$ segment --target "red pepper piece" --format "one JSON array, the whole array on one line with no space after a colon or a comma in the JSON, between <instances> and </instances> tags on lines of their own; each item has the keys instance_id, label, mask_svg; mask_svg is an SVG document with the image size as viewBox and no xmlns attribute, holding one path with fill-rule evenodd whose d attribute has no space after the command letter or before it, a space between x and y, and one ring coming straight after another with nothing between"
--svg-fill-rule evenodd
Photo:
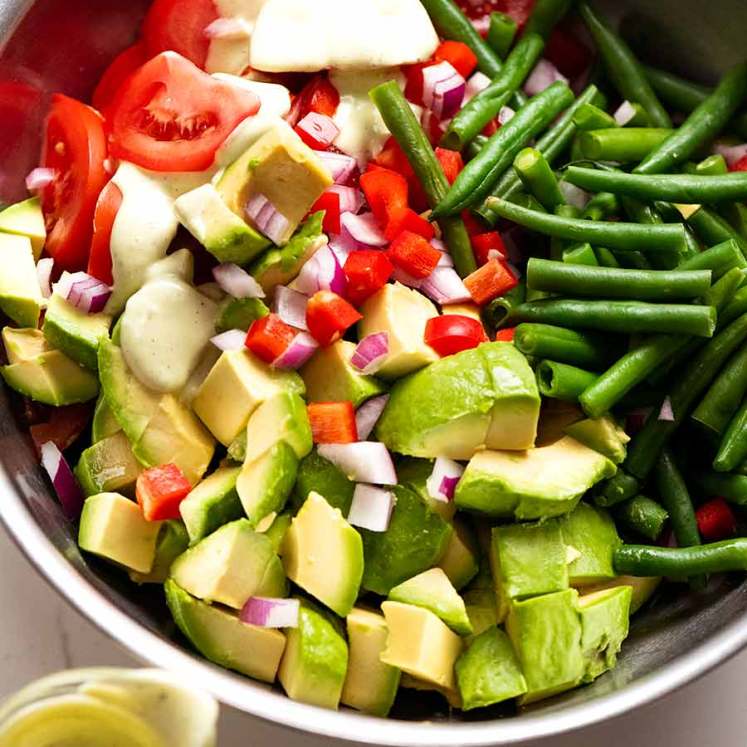
<instances>
[{"instance_id":1,"label":"red pepper piece","mask_svg":"<svg viewBox=\"0 0 747 747\"><path fill-rule=\"evenodd\" d=\"M245 344L249 350L266 363L270 364L283 354L297 334L297 330L284 322L277 314L272 313L253 322L248 331Z\"/></svg>"},{"instance_id":2,"label":"red pepper piece","mask_svg":"<svg viewBox=\"0 0 747 747\"><path fill-rule=\"evenodd\" d=\"M352 305L335 293L330 291L318 291L309 301L307 306L306 319L309 331L321 346L328 346L340 339L347 329L363 317Z\"/></svg>"},{"instance_id":3,"label":"red pepper piece","mask_svg":"<svg viewBox=\"0 0 747 747\"><path fill-rule=\"evenodd\" d=\"M450 314L432 318L427 322L424 337L424 341L442 357L455 354L464 350L471 349L488 340L482 324L477 320L467 316L455 314Z\"/></svg>"},{"instance_id":4,"label":"red pepper piece","mask_svg":"<svg viewBox=\"0 0 747 747\"><path fill-rule=\"evenodd\" d=\"M368 170L360 178L360 186L373 213L382 226L387 226L394 216L408 207L408 186L407 179L401 174L386 168L376 168Z\"/></svg>"},{"instance_id":5,"label":"red pepper piece","mask_svg":"<svg viewBox=\"0 0 747 747\"><path fill-rule=\"evenodd\" d=\"M358 441L357 427L353 403L348 401L340 402L324 402L307 404L307 408L314 444L335 444L350 443Z\"/></svg>"},{"instance_id":6,"label":"red pepper piece","mask_svg":"<svg viewBox=\"0 0 747 747\"><path fill-rule=\"evenodd\" d=\"M492 259L484 265L464 279L464 283L476 304L481 306L510 290L517 285L519 281L515 274L498 259Z\"/></svg>"},{"instance_id":7,"label":"red pepper piece","mask_svg":"<svg viewBox=\"0 0 747 747\"><path fill-rule=\"evenodd\" d=\"M137 501L143 511L144 518L149 521L160 521L180 518L179 506L191 490L191 485L179 467L173 463L147 469L138 476L136 484L136 495Z\"/></svg>"},{"instance_id":8,"label":"red pepper piece","mask_svg":"<svg viewBox=\"0 0 747 747\"><path fill-rule=\"evenodd\" d=\"M476 56L470 48L463 42L448 40L441 43L435 52L434 57L437 62L445 61L450 63L465 79L470 76L477 66L478 60Z\"/></svg>"},{"instance_id":9,"label":"red pepper piece","mask_svg":"<svg viewBox=\"0 0 747 747\"><path fill-rule=\"evenodd\" d=\"M346 295L353 305L358 306L384 286L392 275L394 268L386 253L379 250L357 250L350 253L343 268L347 281L347 288Z\"/></svg>"},{"instance_id":10,"label":"red pepper piece","mask_svg":"<svg viewBox=\"0 0 747 747\"><path fill-rule=\"evenodd\" d=\"M514 338L515 332L515 327L509 327L501 330L497 332L495 339L496 341L505 342L512 342Z\"/></svg>"},{"instance_id":11,"label":"red pepper piece","mask_svg":"<svg viewBox=\"0 0 747 747\"><path fill-rule=\"evenodd\" d=\"M459 174L464 168L464 163L461 154L457 151L450 150L439 147L436 147L435 154L447 178L449 184L453 184Z\"/></svg>"},{"instance_id":12,"label":"red pepper piece","mask_svg":"<svg viewBox=\"0 0 747 747\"><path fill-rule=\"evenodd\" d=\"M341 229L340 224L341 215L340 200L339 194L332 192L324 192L314 204L309 212L311 214L324 210L323 229L325 233L339 234Z\"/></svg>"},{"instance_id":13,"label":"red pepper piece","mask_svg":"<svg viewBox=\"0 0 747 747\"><path fill-rule=\"evenodd\" d=\"M507 251L500 235L497 231L493 231L472 236L471 241L476 260L479 266L486 264L492 258L507 259ZM491 255L492 252L497 252L499 256Z\"/></svg>"},{"instance_id":14,"label":"red pepper piece","mask_svg":"<svg viewBox=\"0 0 747 747\"><path fill-rule=\"evenodd\" d=\"M391 216L385 230L385 238L389 241L394 240L398 235L404 231L408 231L419 235L429 241L435 237L435 229L432 223L427 220L416 213L410 208L405 208Z\"/></svg>"},{"instance_id":15,"label":"red pepper piece","mask_svg":"<svg viewBox=\"0 0 747 747\"><path fill-rule=\"evenodd\" d=\"M392 242L388 251L390 259L394 265L415 279L424 279L432 273L441 257L441 253L423 237L409 231L403 231Z\"/></svg>"},{"instance_id":16,"label":"red pepper piece","mask_svg":"<svg viewBox=\"0 0 747 747\"><path fill-rule=\"evenodd\" d=\"M719 497L702 504L696 511L696 520L701 536L709 542L725 539L734 535L737 529L735 516L730 506L724 499Z\"/></svg>"}]
</instances>

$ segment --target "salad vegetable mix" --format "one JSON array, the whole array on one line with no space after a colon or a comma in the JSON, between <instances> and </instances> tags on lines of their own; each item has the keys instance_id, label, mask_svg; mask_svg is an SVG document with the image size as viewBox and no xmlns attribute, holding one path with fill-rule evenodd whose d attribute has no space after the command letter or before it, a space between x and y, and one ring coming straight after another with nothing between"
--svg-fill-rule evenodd
<instances>
[{"instance_id":1,"label":"salad vegetable mix","mask_svg":"<svg viewBox=\"0 0 747 747\"><path fill-rule=\"evenodd\" d=\"M742 507L747 501L747 150L747 65L737 65L712 89L642 65L622 38L583 1L458 2L454 0L319 0L310 14L305 0L154 0L138 40L115 59L87 103L54 94L47 117L40 165L27 176L28 199L0 211L0 308L6 317L3 374L86 558L115 564L136 584L160 585L177 628L202 655L220 665L281 687L293 700L387 716L400 688L434 690L452 707L469 710L513 700L521 706L590 682L614 666L633 614L650 599L662 579L700 591L715 573L747 570Z\"/></svg>"}]
</instances>

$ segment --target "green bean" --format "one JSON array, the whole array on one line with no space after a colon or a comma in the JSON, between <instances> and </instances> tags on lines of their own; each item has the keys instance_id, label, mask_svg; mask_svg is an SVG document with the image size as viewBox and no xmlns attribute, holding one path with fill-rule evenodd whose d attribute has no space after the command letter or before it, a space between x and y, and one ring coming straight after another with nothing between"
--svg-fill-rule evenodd
<instances>
[{"instance_id":1,"label":"green bean","mask_svg":"<svg viewBox=\"0 0 747 747\"><path fill-rule=\"evenodd\" d=\"M596 247L594 250L599 266L618 268L621 266L613 252L604 247Z\"/></svg>"},{"instance_id":2,"label":"green bean","mask_svg":"<svg viewBox=\"0 0 747 747\"><path fill-rule=\"evenodd\" d=\"M573 101L573 94L565 83L556 82L533 98L493 135L477 156L466 165L453 184L445 197L433 210L433 217L455 214L484 198L495 185L496 181L511 164L518 153L531 139L551 123L554 118Z\"/></svg>"},{"instance_id":3,"label":"green bean","mask_svg":"<svg viewBox=\"0 0 747 747\"><path fill-rule=\"evenodd\" d=\"M631 531L641 535L652 541L656 541L660 535L669 516L668 512L660 504L644 495L638 495L616 507L614 514L615 520Z\"/></svg>"},{"instance_id":4,"label":"green bean","mask_svg":"<svg viewBox=\"0 0 747 747\"><path fill-rule=\"evenodd\" d=\"M494 329L499 328L510 314L511 310L525 301L526 293L526 288L524 282L520 282L519 284L502 296L493 300L483 311L483 316L489 328Z\"/></svg>"},{"instance_id":5,"label":"green bean","mask_svg":"<svg viewBox=\"0 0 747 747\"><path fill-rule=\"evenodd\" d=\"M537 379L539 391L543 396L564 401L577 401L578 397L596 378L597 374L574 366L552 361L544 360L539 365L536 370Z\"/></svg>"},{"instance_id":6,"label":"green bean","mask_svg":"<svg viewBox=\"0 0 747 747\"><path fill-rule=\"evenodd\" d=\"M747 398L730 420L720 442L716 456L713 462L713 468L719 472L729 472L738 468L747 458Z\"/></svg>"},{"instance_id":7,"label":"green bean","mask_svg":"<svg viewBox=\"0 0 747 747\"><path fill-rule=\"evenodd\" d=\"M489 139L486 135L478 135L470 142L466 149L467 160L470 160L477 156Z\"/></svg>"},{"instance_id":8,"label":"green bean","mask_svg":"<svg viewBox=\"0 0 747 747\"><path fill-rule=\"evenodd\" d=\"M600 221L618 213L620 209L620 203L616 195L610 192L600 192L591 197L582 214L583 219Z\"/></svg>"},{"instance_id":9,"label":"green bean","mask_svg":"<svg viewBox=\"0 0 747 747\"><path fill-rule=\"evenodd\" d=\"M589 243L583 243L574 247L562 250L562 262L568 264L574 265L599 266L599 262L594 249Z\"/></svg>"},{"instance_id":10,"label":"green bean","mask_svg":"<svg viewBox=\"0 0 747 747\"><path fill-rule=\"evenodd\" d=\"M660 128L616 128L612 129L601 129L579 132L578 140L581 153L584 158L598 161L623 162L637 162L644 158L671 135L672 130Z\"/></svg>"},{"instance_id":11,"label":"green bean","mask_svg":"<svg viewBox=\"0 0 747 747\"><path fill-rule=\"evenodd\" d=\"M747 312L747 288L740 288L726 305L720 315L719 324L729 325L743 314Z\"/></svg>"},{"instance_id":12,"label":"green bean","mask_svg":"<svg viewBox=\"0 0 747 747\"><path fill-rule=\"evenodd\" d=\"M396 81L391 81L374 88L369 94L388 128L406 155L430 205L434 206L443 199L448 189L448 182L428 140ZM458 273L464 278L475 271L476 265L469 236L462 220L458 217L450 217L439 221L444 240L448 247Z\"/></svg>"},{"instance_id":13,"label":"green bean","mask_svg":"<svg viewBox=\"0 0 747 747\"><path fill-rule=\"evenodd\" d=\"M545 213L547 212L541 203L532 195L525 192L520 192L513 194L510 198L510 200L513 204L525 209L535 212L540 212Z\"/></svg>"},{"instance_id":14,"label":"green bean","mask_svg":"<svg viewBox=\"0 0 747 747\"><path fill-rule=\"evenodd\" d=\"M639 545L623 545L615 550L613 557L614 568L618 574L627 574L641 577L678 576L700 576L711 573L747 570L747 538L736 538L694 547L674 548Z\"/></svg>"},{"instance_id":15,"label":"green bean","mask_svg":"<svg viewBox=\"0 0 747 747\"><path fill-rule=\"evenodd\" d=\"M685 420L694 404L707 388L730 355L747 339L747 314L740 317L705 345L678 378L668 394L674 416L674 421L658 420L656 414L650 415L641 431L634 436L630 444L625 464L627 471L640 479L645 479L651 471L659 455L667 442Z\"/></svg>"},{"instance_id":16,"label":"green bean","mask_svg":"<svg viewBox=\"0 0 747 747\"><path fill-rule=\"evenodd\" d=\"M587 241L593 245L602 245L614 250L625 252L640 251L662 251L666 249L680 249L685 242L683 226L674 224L664 225L644 226L634 223L597 222L580 219L568 219L525 209L499 198L489 198L487 202L489 209L499 216L540 233L579 242Z\"/></svg>"},{"instance_id":17,"label":"green bean","mask_svg":"<svg viewBox=\"0 0 747 747\"><path fill-rule=\"evenodd\" d=\"M573 120L577 127L581 131L591 131L618 127L617 123L613 117L602 109L592 104L584 104L575 114Z\"/></svg>"},{"instance_id":18,"label":"green bean","mask_svg":"<svg viewBox=\"0 0 747 747\"><path fill-rule=\"evenodd\" d=\"M620 344L616 339L590 332L584 332L542 324L522 323L515 328L514 343L519 350L526 355L538 358L544 358L582 368L592 369L603 369L619 354Z\"/></svg>"},{"instance_id":19,"label":"green bean","mask_svg":"<svg viewBox=\"0 0 747 747\"><path fill-rule=\"evenodd\" d=\"M605 24L586 3L581 3L580 12L595 42L611 80L624 99L641 104L645 109L652 124L657 127L671 127L671 119L658 100L651 86L644 75L640 65L626 43Z\"/></svg>"},{"instance_id":20,"label":"green bean","mask_svg":"<svg viewBox=\"0 0 747 747\"><path fill-rule=\"evenodd\" d=\"M713 472L694 473L693 479L707 497L723 497L728 501L737 505L747 505L747 476L735 474L729 474Z\"/></svg>"},{"instance_id":21,"label":"green bean","mask_svg":"<svg viewBox=\"0 0 747 747\"><path fill-rule=\"evenodd\" d=\"M747 206L743 203L734 203L732 204L719 206L722 215L727 221L737 232L742 239L747 239Z\"/></svg>"},{"instance_id":22,"label":"green bean","mask_svg":"<svg viewBox=\"0 0 747 747\"><path fill-rule=\"evenodd\" d=\"M725 159L722 154L714 154L707 157L695 165L694 174L709 176L717 176L724 175L729 173L729 169Z\"/></svg>"},{"instance_id":23,"label":"green bean","mask_svg":"<svg viewBox=\"0 0 747 747\"><path fill-rule=\"evenodd\" d=\"M604 507L610 507L632 498L638 494L640 489L640 484L638 480L620 468L617 473L609 480L601 486L601 490L594 495L594 500L597 505Z\"/></svg>"},{"instance_id":24,"label":"green bean","mask_svg":"<svg viewBox=\"0 0 747 747\"><path fill-rule=\"evenodd\" d=\"M730 240L735 241L739 247L742 254L747 258L747 243L729 223L713 211L704 206L698 207L693 211L685 210L683 214L687 223L701 240L707 245L712 246Z\"/></svg>"},{"instance_id":25,"label":"green bean","mask_svg":"<svg viewBox=\"0 0 747 747\"><path fill-rule=\"evenodd\" d=\"M532 256L527 265L527 287L563 295L597 298L624 299L647 301L660 301L697 298L707 292L711 285L711 271L648 271L644 270L573 266Z\"/></svg>"},{"instance_id":26,"label":"green bean","mask_svg":"<svg viewBox=\"0 0 747 747\"><path fill-rule=\"evenodd\" d=\"M627 102L632 108L634 112L632 118L623 126L630 127L647 127L651 126L651 121L646 111L642 105L637 102Z\"/></svg>"},{"instance_id":27,"label":"green bean","mask_svg":"<svg viewBox=\"0 0 747 747\"><path fill-rule=\"evenodd\" d=\"M717 280L733 268L747 268L747 261L742 254L737 243L732 240L727 240L685 260L679 265L678 270L711 270L713 274L713 279Z\"/></svg>"},{"instance_id":28,"label":"green bean","mask_svg":"<svg viewBox=\"0 0 747 747\"><path fill-rule=\"evenodd\" d=\"M656 473L656 483L662 505L669 514L672 528L679 547L688 547L700 545L700 537L692 501L685 482L672 455L668 450L664 448L658 461Z\"/></svg>"},{"instance_id":29,"label":"green bean","mask_svg":"<svg viewBox=\"0 0 747 747\"><path fill-rule=\"evenodd\" d=\"M542 205L548 211L553 211L557 207L565 202L563 195L560 190L556 176L544 157L539 151L533 148L525 148L516 157L514 161L514 168L525 187Z\"/></svg>"},{"instance_id":30,"label":"green bean","mask_svg":"<svg viewBox=\"0 0 747 747\"><path fill-rule=\"evenodd\" d=\"M557 24L568 12L572 4L571 0L536 0L532 9L532 13L525 26L524 33L534 33L538 34L547 40Z\"/></svg>"},{"instance_id":31,"label":"green bean","mask_svg":"<svg viewBox=\"0 0 747 747\"><path fill-rule=\"evenodd\" d=\"M493 12L490 16L490 24L486 40L489 46L493 49L500 59L504 59L508 53L512 45L518 29L516 21L505 13L497 12Z\"/></svg>"}]
</instances>

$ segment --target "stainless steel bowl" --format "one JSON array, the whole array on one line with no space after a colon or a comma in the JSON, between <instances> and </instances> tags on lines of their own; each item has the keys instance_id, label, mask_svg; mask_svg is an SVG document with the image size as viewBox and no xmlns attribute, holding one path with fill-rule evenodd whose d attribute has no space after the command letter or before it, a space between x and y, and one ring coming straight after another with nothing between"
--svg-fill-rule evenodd
<instances>
[{"instance_id":1,"label":"stainless steel bowl","mask_svg":"<svg viewBox=\"0 0 747 747\"><path fill-rule=\"evenodd\" d=\"M147 664L168 669L212 692L220 700L257 717L303 731L371 744L425 746L448 745L506 745L574 730L623 713L654 700L707 672L747 644L747 584L723 579L701 596L671 596L635 619L618 667L589 686L566 694L515 716L501 709L467 717L448 714L439 699L421 693L398 700L394 719L380 720L345 711L336 713L290 701L279 691L213 666L195 654L176 636L157 589L140 589L127 585L115 572L80 556L72 527L64 518L44 481L28 437L16 422L6 392L0 390L0 516L17 544L52 586L89 619ZM10 201L23 195L23 177L35 165L41 119L48 93L58 89L80 97L88 94L107 61L131 40L148 0L0 0L0 39L5 44L0 59L0 199ZM637 30L648 56L707 81L743 54L742 34L747 25L747 4L740 0L717 0L705 5L697 0L661 0L657 2L609 0L607 10Z\"/></svg>"}]
</instances>

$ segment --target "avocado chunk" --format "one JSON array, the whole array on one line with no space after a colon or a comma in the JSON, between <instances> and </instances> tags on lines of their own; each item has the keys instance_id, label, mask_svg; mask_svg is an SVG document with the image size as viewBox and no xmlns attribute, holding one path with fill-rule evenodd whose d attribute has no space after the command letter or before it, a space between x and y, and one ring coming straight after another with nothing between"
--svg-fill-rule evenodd
<instances>
[{"instance_id":1,"label":"avocado chunk","mask_svg":"<svg viewBox=\"0 0 747 747\"><path fill-rule=\"evenodd\" d=\"M528 449L534 445L540 402L534 376L525 358L513 345L505 343L487 343L475 348L444 358L397 382L392 389L390 399L377 425L376 434L391 450L406 455L430 458L441 456L459 460L470 459L479 449Z\"/></svg>"},{"instance_id":2,"label":"avocado chunk","mask_svg":"<svg viewBox=\"0 0 747 747\"><path fill-rule=\"evenodd\" d=\"M301 600L298 627L288 629L286 650L280 665L278 677L288 696L294 700L331 709L338 709L348 666L348 647L338 622L328 613L307 600Z\"/></svg>"},{"instance_id":3,"label":"avocado chunk","mask_svg":"<svg viewBox=\"0 0 747 747\"><path fill-rule=\"evenodd\" d=\"M401 457L396 464L396 471L399 483L413 491L434 511L447 521L452 522L456 512L456 507L453 501L447 501L439 500L431 496L426 483L433 472L434 460L428 459L420 459L409 457Z\"/></svg>"},{"instance_id":4,"label":"avocado chunk","mask_svg":"<svg viewBox=\"0 0 747 747\"><path fill-rule=\"evenodd\" d=\"M354 608L346 618L346 622L349 651L349 663L340 703L368 714L383 717L388 715L397 693L401 676L400 670L381 661L380 657L386 646L388 631L385 619L381 614L361 608Z\"/></svg>"},{"instance_id":5,"label":"avocado chunk","mask_svg":"<svg viewBox=\"0 0 747 747\"><path fill-rule=\"evenodd\" d=\"M101 493L87 498L84 504L79 526L78 543L81 549L127 569L143 573L149 573L153 566L156 553L156 545L161 523L146 521L138 504L116 493Z\"/></svg>"},{"instance_id":6,"label":"avocado chunk","mask_svg":"<svg viewBox=\"0 0 747 747\"><path fill-rule=\"evenodd\" d=\"M623 462L627 454L626 444L630 441L630 437L616 422L612 416L607 415L596 419L585 419L568 425L565 429L565 433L587 446L601 453L615 463L619 464Z\"/></svg>"},{"instance_id":7,"label":"avocado chunk","mask_svg":"<svg viewBox=\"0 0 747 747\"><path fill-rule=\"evenodd\" d=\"M455 690L454 666L463 649L462 639L455 633L436 615L425 608L393 601L387 601L382 604L382 609L389 631L386 648L381 655L381 661L395 667L423 681L448 690Z\"/></svg>"},{"instance_id":8,"label":"avocado chunk","mask_svg":"<svg viewBox=\"0 0 747 747\"><path fill-rule=\"evenodd\" d=\"M441 687L433 683L422 680L408 673L403 672L400 681L400 686L404 689L409 689L422 692L436 692L443 696L451 708L462 709L462 701L459 693L455 686L451 688Z\"/></svg>"},{"instance_id":9,"label":"avocado chunk","mask_svg":"<svg viewBox=\"0 0 747 747\"><path fill-rule=\"evenodd\" d=\"M467 585L477 574L479 570L477 545L472 530L468 523L460 517L455 517L452 523L453 529L445 551L438 564L444 572L454 587L458 591Z\"/></svg>"},{"instance_id":10,"label":"avocado chunk","mask_svg":"<svg viewBox=\"0 0 747 747\"><path fill-rule=\"evenodd\" d=\"M583 679L586 669L586 662L581 647L582 626L577 606L578 593L573 589L565 590L512 603L506 623L506 629L518 658L527 684L527 691L521 702L528 703L543 699L577 686Z\"/></svg>"},{"instance_id":11,"label":"avocado chunk","mask_svg":"<svg viewBox=\"0 0 747 747\"><path fill-rule=\"evenodd\" d=\"M162 584L168 579L171 566L176 558L182 554L188 548L189 540L185 527L181 521L173 520L163 521L157 540L154 562L150 572L146 574L130 571L130 579L136 584Z\"/></svg>"},{"instance_id":12,"label":"avocado chunk","mask_svg":"<svg viewBox=\"0 0 747 747\"><path fill-rule=\"evenodd\" d=\"M615 474L616 466L608 458L567 436L554 443L522 452L506 451L479 451L470 461L454 492L457 508L482 513L495 518L526 520L547 518L561 515L572 510L585 492L598 482Z\"/></svg>"},{"instance_id":13,"label":"avocado chunk","mask_svg":"<svg viewBox=\"0 0 747 747\"><path fill-rule=\"evenodd\" d=\"M51 345L90 370L96 371L98 367L97 355L100 341L108 336L112 317L103 313L84 313L65 300L56 292L49 298L42 329L45 336Z\"/></svg>"},{"instance_id":14,"label":"avocado chunk","mask_svg":"<svg viewBox=\"0 0 747 747\"><path fill-rule=\"evenodd\" d=\"M387 532L373 532L361 529L365 561L362 583L363 588L383 596L388 594L392 588L412 577L434 566L444 554L452 529L451 525L435 512L414 492L402 486L393 487L396 501Z\"/></svg>"},{"instance_id":15,"label":"avocado chunk","mask_svg":"<svg viewBox=\"0 0 747 747\"><path fill-rule=\"evenodd\" d=\"M523 695L527 690L527 685L508 636L497 627L490 627L472 640L456 662L455 671L459 691L465 711L492 705Z\"/></svg>"},{"instance_id":16,"label":"avocado chunk","mask_svg":"<svg viewBox=\"0 0 747 747\"><path fill-rule=\"evenodd\" d=\"M2 329L2 339L8 361L11 365L25 361L33 360L44 353L49 352L51 349L43 334L37 328L19 328L7 326Z\"/></svg>"},{"instance_id":17,"label":"avocado chunk","mask_svg":"<svg viewBox=\"0 0 747 747\"><path fill-rule=\"evenodd\" d=\"M388 356L378 372L379 376L388 379L395 379L411 373L439 359L438 354L424 342L425 328L428 320L438 316L438 310L430 300L417 291L396 282L392 284L386 284L376 293L366 300L361 309L363 318L359 324L359 334L361 339L375 333L385 332L388 336L389 352Z\"/></svg>"},{"instance_id":18,"label":"avocado chunk","mask_svg":"<svg viewBox=\"0 0 747 747\"><path fill-rule=\"evenodd\" d=\"M615 589L611 589L581 596L578 601L582 627L581 648L587 663L584 681L591 681L616 665L617 656L628 633L632 589L627 585Z\"/></svg>"},{"instance_id":19,"label":"avocado chunk","mask_svg":"<svg viewBox=\"0 0 747 747\"><path fill-rule=\"evenodd\" d=\"M246 350L224 352L206 378L193 400L192 405L195 412L219 441L228 447L247 425L250 416L261 403L283 390L304 394L304 384L296 372L272 369Z\"/></svg>"},{"instance_id":20,"label":"avocado chunk","mask_svg":"<svg viewBox=\"0 0 747 747\"><path fill-rule=\"evenodd\" d=\"M221 467L195 486L178 507L189 537L190 544L195 544L225 524L241 518L244 512L236 488L236 481L241 469L237 467Z\"/></svg>"},{"instance_id":21,"label":"avocado chunk","mask_svg":"<svg viewBox=\"0 0 747 747\"><path fill-rule=\"evenodd\" d=\"M246 150L243 155L227 168L216 185L219 195L231 211L241 218L245 217L245 206L252 197L262 194L287 221L287 227L277 244L286 244L300 223L324 190L333 184L332 178L316 153L308 147L286 122L279 121Z\"/></svg>"},{"instance_id":22,"label":"avocado chunk","mask_svg":"<svg viewBox=\"0 0 747 747\"><path fill-rule=\"evenodd\" d=\"M9 206L0 212L0 232L27 237L31 242L34 259L36 262L41 255L46 239L46 230L44 218L41 208L40 200L37 196L28 199Z\"/></svg>"},{"instance_id":23,"label":"avocado chunk","mask_svg":"<svg viewBox=\"0 0 747 747\"><path fill-rule=\"evenodd\" d=\"M276 552L282 557L284 553L285 536L292 522L292 515L286 512L276 515L267 529L262 532L270 541Z\"/></svg>"},{"instance_id":24,"label":"avocado chunk","mask_svg":"<svg viewBox=\"0 0 747 747\"><path fill-rule=\"evenodd\" d=\"M315 492L323 496L332 507L340 510L343 516L347 516L350 509L355 488L355 483L348 478L337 466L323 457L315 449L300 462L293 497L293 506L296 510L301 507L311 492Z\"/></svg>"},{"instance_id":25,"label":"avocado chunk","mask_svg":"<svg viewBox=\"0 0 747 747\"><path fill-rule=\"evenodd\" d=\"M300 371L306 387L307 398L309 402L334 402L351 401L356 408L368 399L386 392L386 387L373 376L361 374L349 363L356 347L354 343L344 340L339 340L332 345L320 349Z\"/></svg>"},{"instance_id":26,"label":"avocado chunk","mask_svg":"<svg viewBox=\"0 0 747 747\"><path fill-rule=\"evenodd\" d=\"M212 184L207 184L182 195L174 202L174 209L180 222L220 263L229 262L244 265L269 246L271 242L229 209L216 189Z\"/></svg>"},{"instance_id":27,"label":"avocado chunk","mask_svg":"<svg viewBox=\"0 0 747 747\"><path fill-rule=\"evenodd\" d=\"M119 423L109 407L103 394L99 394L95 407L92 423L92 443L94 444L117 433L122 431L121 427Z\"/></svg>"},{"instance_id":28,"label":"avocado chunk","mask_svg":"<svg viewBox=\"0 0 747 747\"><path fill-rule=\"evenodd\" d=\"M285 536L283 558L287 575L296 584L343 618L350 613L358 596L364 565L363 547L360 535L345 520L339 510L334 508L319 494L312 491L292 522Z\"/></svg>"},{"instance_id":29,"label":"avocado chunk","mask_svg":"<svg viewBox=\"0 0 747 747\"><path fill-rule=\"evenodd\" d=\"M191 596L172 580L166 580L165 587L167 604L178 628L200 653L214 663L261 681L272 683L275 679L286 644L285 636L278 630L254 626L242 622L237 614L219 607L212 606Z\"/></svg>"},{"instance_id":30,"label":"avocado chunk","mask_svg":"<svg viewBox=\"0 0 747 747\"><path fill-rule=\"evenodd\" d=\"M471 585L463 593L463 597L468 616L473 629L473 635L478 635L488 629L497 625L502 619L498 615L495 592L493 588L475 587Z\"/></svg>"},{"instance_id":31,"label":"avocado chunk","mask_svg":"<svg viewBox=\"0 0 747 747\"><path fill-rule=\"evenodd\" d=\"M37 327L40 315L44 302L37 275L35 262L30 239L26 237L0 232L0 308L6 315L20 326L33 328Z\"/></svg>"},{"instance_id":32,"label":"avocado chunk","mask_svg":"<svg viewBox=\"0 0 747 747\"><path fill-rule=\"evenodd\" d=\"M225 525L193 546L175 560L171 568L171 577L177 584L191 595L210 603L217 602L235 609L241 609L251 596L284 597L287 593L287 584L282 565L269 540L264 535L254 532L246 520L241 519Z\"/></svg>"},{"instance_id":33,"label":"avocado chunk","mask_svg":"<svg viewBox=\"0 0 747 747\"><path fill-rule=\"evenodd\" d=\"M632 595L630 606L630 615L635 614L651 598L662 581L662 577L648 577L618 576L618 577L587 587L583 589L585 595L589 595L601 591L623 587L630 587Z\"/></svg>"},{"instance_id":34,"label":"avocado chunk","mask_svg":"<svg viewBox=\"0 0 747 747\"><path fill-rule=\"evenodd\" d=\"M434 568L417 575L393 588L389 593L388 598L393 601L425 608L434 613L459 635L464 636L472 634L473 630L466 611L464 602L441 568Z\"/></svg>"},{"instance_id":35,"label":"avocado chunk","mask_svg":"<svg viewBox=\"0 0 747 747\"><path fill-rule=\"evenodd\" d=\"M577 556L567 567L571 586L584 586L616 577L612 560L614 552L621 543L613 520L607 511L582 502L573 511L561 520L560 525L565 544L574 550Z\"/></svg>"},{"instance_id":36,"label":"avocado chunk","mask_svg":"<svg viewBox=\"0 0 747 747\"><path fill-rule=\"evenodd\" d=\"M218 307L216 322L216 332L221 333L229 330L236 329L247 331L253 322L269 314L269 309L263 301L257 298L236 299L231 297L227 297L221 301Z\"/></svg>"},{"instance_id":37,"label":"avocado chunk","mask_svg":"<svg viewBox=\"0 0 747 747\"><path fill-rule=\"evenodd\" d=\"M133 453L129 441L122 431L97 442L83 451L75 468L75 474L86 496L90 496L104 492L118 492L131 493L141 469Z\"/></svg>"}]
</instances>

